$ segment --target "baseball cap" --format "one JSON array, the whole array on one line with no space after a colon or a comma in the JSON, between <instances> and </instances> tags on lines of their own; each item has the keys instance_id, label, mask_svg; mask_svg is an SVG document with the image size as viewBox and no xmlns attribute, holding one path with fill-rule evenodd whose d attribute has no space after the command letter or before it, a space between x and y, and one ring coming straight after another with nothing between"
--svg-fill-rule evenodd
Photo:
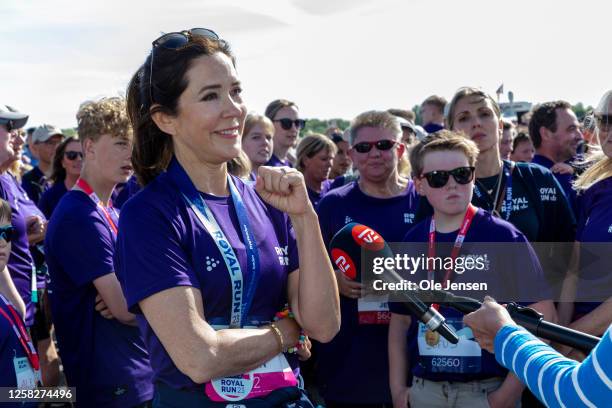
<instances>
[{"instance_id":1,"label":"baseball cap","mask_svg":"<svg viewBox=\"0 0 612 408\"><path fill-rule=\"evenodd\" d=\"M61 129L49 124L44 124L36 128L32 136L32 142L34 143L45 142L50 138L55 135L59 135L64 136Z\"/></svg>"},{"instance_id":2,"label":"baseball cap","mask_svg":"<svg viewBox=\"0 0 612 408\"><path fill-rule=\"evenodd\" d=\"M16 109L8 105L0 104L0 124L5 124L12 121L12 128L17 129L24 127L28 119L28 115L17 111Z\"/></svg>"}]
</instances>

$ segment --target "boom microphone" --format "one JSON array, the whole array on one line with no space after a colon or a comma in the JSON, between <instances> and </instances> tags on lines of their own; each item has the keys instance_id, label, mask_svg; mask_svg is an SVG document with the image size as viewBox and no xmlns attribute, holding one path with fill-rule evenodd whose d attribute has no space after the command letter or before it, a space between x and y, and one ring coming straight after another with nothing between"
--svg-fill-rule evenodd
<instances>
[{"instance_id":1,"label":"boom microphone","mask_svg":"<svg viewBox=\"0 0 612 408\"><path fill-rule=\"evenodd\" d=\"M378 257L393 257L393 253L380 234L365 225L356 223L351 223L346 225L334 235L330 243L330 252L333 261L340 271L351 279L361 282L362 278L361 273L362 268L361 261L364 250L370 259L374 254ZM453 329L446 324L445 319L435 308L429 307L423 302L411 291L403 291L401 295L405 301L406 307L429 329L437 332L452 344L458 344L458 338ZM403 280L393 269L387 269L385 275L389 281L399 283Z\"/></svg>"}]
</instances>

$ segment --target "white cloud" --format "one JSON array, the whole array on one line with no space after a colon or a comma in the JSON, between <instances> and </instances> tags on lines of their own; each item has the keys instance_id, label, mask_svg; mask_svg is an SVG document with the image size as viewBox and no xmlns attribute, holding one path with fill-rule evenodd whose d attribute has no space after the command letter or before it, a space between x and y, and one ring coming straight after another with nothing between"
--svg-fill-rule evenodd
<instances>
[{"instance_id":1,"label":"white cloud","mask_svg":"<svg viewBox=\"0 0 612 408\"><path fill-rule=\"evenodd\" d=\"M448 97L462 85L479 85L492 92L504 81L506 90L513 90L517 100L541 101L560 98L593 105L610 85L606 80L610 63L607 49L609 4L592 0L580 2L518 0L510 3L481 0L464 1L340 0L303 0L281 1L252 0L176 1L131 1L83 2L63 0L38 1L8 0L0 5L3 57L0 67L3 83L0 102L12 104L31 115L30 124L52 122L65 127L74 125L74 114L81 101L99 95L123 91L131 75L149 53L151 41L162 32L201 26L213 28L230 41L238 57L239 72L245 85L245 96L250 109L262 112L268 102L279 97L296 100L305 117L343 117L349 119L366 109L396 107L409 108L434 92Z\"/></svg>"}]
</instances>

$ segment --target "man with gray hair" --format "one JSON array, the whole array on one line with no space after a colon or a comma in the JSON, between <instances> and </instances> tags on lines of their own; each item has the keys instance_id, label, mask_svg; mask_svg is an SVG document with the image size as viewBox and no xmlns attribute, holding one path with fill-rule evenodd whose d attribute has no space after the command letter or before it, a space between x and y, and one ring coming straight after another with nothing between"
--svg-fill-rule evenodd
<instances>
[{"instance_id":1,"label":"man with gray hair","mask_svg":"<svg viewBox=\"0 0 612 408\"><path fill-rule=\"evenodd\" d=\"M60 142L64 139L64 135L60 129L52 125L44 124L35 129L32 136L29 148L32 153L39 161L36 167L23 175L22 180L22 186L30 198L34 203L38 203L39 199L43 192L48 186L47 178L50 174L52 170L52 162L55 151Z\"/></svg>"}]
</instances>

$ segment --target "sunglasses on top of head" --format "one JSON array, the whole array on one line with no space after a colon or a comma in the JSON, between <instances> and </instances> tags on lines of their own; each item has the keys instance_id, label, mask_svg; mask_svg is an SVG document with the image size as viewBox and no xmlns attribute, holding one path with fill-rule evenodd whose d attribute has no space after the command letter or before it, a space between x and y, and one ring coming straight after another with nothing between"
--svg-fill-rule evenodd
<instances>
[{"instance_id":1,"label":"sunglasses on top of head","mask_svg":"<svg viewBox=\"0 0 612 408\"><path fill-rule=\"evenodd\" d=\"M275 122L279 122L281 126L281 128L285 130L289 130L294 126L299 130L304 128L305 126L306 121L303 119L298 119L294 120L287 118L284 118L280 119L276 119L272 121Z\"/></svg>"},{"instance_id":2,"label":"sunglasses on top of head","mask_svg":"<svg viewBox=\"0 0 612 408\"><path fill-rule=\"evenodd\" d=\"M385 151L389 150L394 147L397 143L396 141L385 139L373 142L360 142L352 146L353 149L359 153L366 153L370 152L373 147L380 151Z\"/></svg>"},{"instance_id":3,"label":"sunglasses on top of head","mask_svg":"<svg viewBox=\"0 0 612 408\"><path fill-rule=\"evenodd\" d=\"M67 159L71 161L75 160L78 158L82 159L83 157L83 156L82 152L74 151L66 151L64 154Z\"/></svg>"},{"instance_id":4,"label":"sunglasses on top of head","mask_svg":"<svg viewBox=\"0 0 612 408\"><path fill-rule=\"evenodd\" d=\"M448 182L451 175L457 183L461 185L465 185L473 181L475 167L459 167L449 171L443 170L438 170L425 173L419 177L426 179L430 187L435 188L439 188L444 187Z\"/></svg>"},{"instance_id":5,"label":"sunglasses on top of head","mask_svg":"<svg viewBox=\"0 0 612 408\"><path fill-rule=\"evenodd\" d=\"M179 32L173 32L164 34L152 42L149 85L151 104L153 104L152 85L153 66L154 52L155 48L160 47L171 50L177 50L186 46L193 37L203 37L218 41L220 38L214 31L204 28L193 28L188 30L184 30Z\"/></svg>"},{"instance_id":6,"label":"sunglasses on top of head","mask_svg":"<svg viewBox=\"0 0 612 408\"><path fill-rule=\"evenodd\" d=\"M11 225L0 226L0 239L4 239L7 243L10 243L14 235L15 229L16 228Z\"/></svg>"}]
</instances>

